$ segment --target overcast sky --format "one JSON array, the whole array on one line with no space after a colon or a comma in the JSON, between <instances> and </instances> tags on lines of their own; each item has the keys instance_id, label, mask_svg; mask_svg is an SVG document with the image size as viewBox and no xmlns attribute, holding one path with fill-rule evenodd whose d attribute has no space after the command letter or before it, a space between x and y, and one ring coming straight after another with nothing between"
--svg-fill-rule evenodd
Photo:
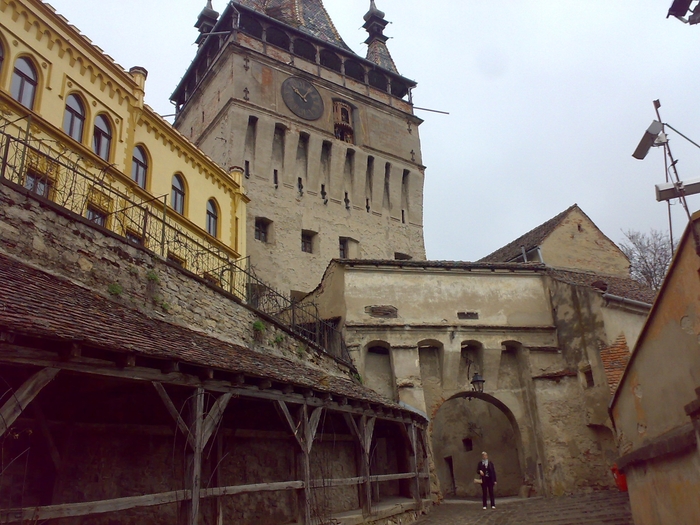
<instances>
[{"instance_id":1,"label":"overcast sky","mask_svg":"<svg viewBox=\"0 0 700 525\"><path fill-rule=\"evenodd\" d=\"M415 111L425 121L420 128L425 166L424 232L428 259L477 260L576 203L615 243L623 240L622 230L668 229L667 205L655 201L654 185L665 181L662 150L654 148L644 162L630 157L642 135L655 116L652 101L660 98L662 119L700 144L700 76L697 63L700 29L665 17L672 0L378 0L377 7L386 13L388 45L401 74L418 82L413 98L416 106L448 111L449 115ZM138 64L149 70L145 101L163 115L175 112L168 99L194 55L197 32L193 25L206 0L50 0L51 5L126 69ZM370 0L323 0L338 30L350 48L364 57L366 32L361 28ZM681 180L700 178L700 151L673 132L669 133ZM688 221L679 204L672 206L674 231L678 236ZM700 208L700 195L688 198L691 212ZM221 13L227 2L213 0L213 7Z\"/></svg>"}]
</instances>

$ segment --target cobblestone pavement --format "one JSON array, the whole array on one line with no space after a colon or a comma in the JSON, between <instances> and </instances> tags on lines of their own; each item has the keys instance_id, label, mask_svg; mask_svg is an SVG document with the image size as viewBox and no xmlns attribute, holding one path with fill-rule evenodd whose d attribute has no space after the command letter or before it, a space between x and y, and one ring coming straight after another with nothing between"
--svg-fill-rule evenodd
<instances>
[{"instance_id":1,"label":"cobblestone pavement","mask_svg":"<svg viewBox=\"0 0 700 525\"><path fill-rule=\"evenodd\" d=\"M582 495L568 496L556 498L502 498L496 500L496 509L482 510L481 501L467 500L447 500L417 521L414 525L633 525L629 501L627 493L607 491Z\"/></svg>"}]
</instances>

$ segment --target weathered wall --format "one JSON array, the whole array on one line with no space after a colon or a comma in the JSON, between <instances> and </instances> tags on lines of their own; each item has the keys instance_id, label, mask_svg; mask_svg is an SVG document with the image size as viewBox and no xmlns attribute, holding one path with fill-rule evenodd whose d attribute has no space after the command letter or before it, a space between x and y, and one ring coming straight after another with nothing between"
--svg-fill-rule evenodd
<instances>
[{"instance_id":1,"label":"weathered wall","mask_svg":"<svg viewBox=\"0 0 700 525\"><path fill-rule=\"evenodd\" d=\"M635 524L648 525L660 523L696 523L700 512L700 505L697 495L700 491L700 353L697 346L700 333L700 284L697 271L700 261L690 229L697 228L697 212L680 242L671 266L647 321L642 331L611 405L611 412L615 425L619 457L617 461L626 476Z\"/></svg>"},{"instance_id":2,"label":"weathered wall","mask_svg":"<svg viewBox=\"0 0 700 525\"><path fill-rule=\"evenodd\" d=\"M481 399L455 398L443 404L432 423L433 450L436 463L436 468L443 494L451 493L461 497L481 497L481 487L473 482L477 478L476 467L481 458L481 451L487 451L496 468L498 487L497 492L499 496L510 496L519 494L523 481L518 448L520 444L512 423L502 411L491 403Z\"/></svg>"},{"instance_id":3,"label":"weathered wall","mask_svg":"<svg viewBox=\"0 0 700 525\"><path fill-rule=\"evenodd\" d=\"M443 492L453 489L444 457L452 457L458 493L478 493L470 478L459 471L465 462L462 439L466 437L461 414L445 416L454 402L448 399L471 392L471 377L476 370L485 380L484 392L490 409L506 415L516 446L501 444L505 432L498 423L494 438L485 440L477 452L486 449L498 463L508 465L505 485L511 493L557 495L614 486L610 468L614 460L614 440L606 408L610 393L600 354L601 345L609 344L608 333L637 333L643 322L642 311L624 310L603 300L599 291L558 281L532 270L505 271L450 269L428 262L425 267L363 265L354 261L350 264L331 263L329 271L333 281L344 280L344 293L333 299L344 299L346 341L360 374L373 384L377 371L375 345L389 349L389 356L384 356L382 389L391 392L386 364L391 363L396 398L427 413L432 420L431 439ZM330 300L322 283L318 291L321 305ZM470 319L460 318L459 313L475 313Z\"/></svg>"},{"instance_id":4,"label":"weathered wall","mask_svg":"<svg viewBox=\"0 0 700 525\"><path fill-rule=\"evenodd\" d=\"M231 44L220 54L198 90L185 105L176 120L176 127L222 166L249 165L249 177L243 182L250 199L247 223L248 253L260 277L283 291L311 291L320 280L330 259L339 257L339 238L349 238L349 258L393 259L396 252L418 259L426 258L422 230L424 168L421 163L418 123L422 122L411 114L411 107L404 101L320 67L239 32L236 44ZM297 75L301 69L314 77L325 108L322 118L314 121L299 120L286 106L281 97L281 84L287 77ZM354 107L355 144L335 139L332 101L343 99ZM267 243L255 239L255 217L271 220ZM301 251L301 230L315 233L312 254ZM308 136L308 145L299 146L301 134ZM275 125L281 125L285 131L276 135ZM303 190L299 192L298 179L302 180ZM256 123L249 128L251 117Z\"/></svg>"},{"instance_id":5,"label":"weathered wall","mask_svg":"<svg viewBox=\"0 0 700 525\"><path fill-rule=\"evenodd\" d=\"M184 271L166 262L161 258L145 250L127 243L121 238L57 206L39 201L22 189L0 183L0 251L77 282L148 316L159 318L210 334L220 339L262 351L299 359L309 366L318 366L333 374L347 374L348 368L312 349L267 319L262 320L266 326L261 342L256 340L253 324L260 317L232 296ZM109 294L109 286L117 283L123 290L118 294Z\"/></svg>"},{"instance_id":6,"label":"weathered wall","mask_svg":"<svg viewBox=\"0 0 700 525\"><path fill-rule=\"evenodd\" d=\"M609 238L605 236L585 214L575 207L547 237L540 247L544 264L552 267L585 270L624 277L629 277L629 261L621 251Z\"/></svg>"},{"instance_id":7,"label":"weathered wall","mask_svg":"<svg viewBox=\"0 0 700 525\"><path fill-rule=\"evenodd\" d=\"M444 326L460 325L465 326L497 325L502 326L550 326L552 322L549 300L541 284L541 277L534 272L512 273L478 272L436 269L408 268L374 269L370 267L363 267L347 273L345 279L345 298L347 306L346 324L365 323L388 325L402 324L421 325L440 324ZM398 320L375 321L364 309L370 305L392 305L398 308ZM473 320L460 320L457 313L466 311L478 313L478 318Z\"/></svg>"},{"instance_id":8,"label":"weathered wall","mask_svg":"<svg viewBox=\"0 0 700 525\"><path fill-rule=\"evenodd\" d=\"M683 406L696 398L695 390L700 384L700 353L698 349L698 337L700 333L700 284L697 273L699 258L695 253L692 241L684 238L685 243L680 246L665 282L636 347L624 378L619 387L613 413L619 438L625 447L638 448L647 441L658 437L689 422Z\"/></svg>"},{"instance_id":9,"label":"weathered wall","mask_svg":"<svg viewBox=\"0 0 700 525\"><path fill-rule=\"evenodd\" d=\"M687 453L667 457L661 460L635 465L624 469L629 489L631 509L635 525L654 525L670 523L689 525L697 523L700 512L700 498L697 497L700 492L700 450L696 449Z\"/></svg>"}]
</instances>

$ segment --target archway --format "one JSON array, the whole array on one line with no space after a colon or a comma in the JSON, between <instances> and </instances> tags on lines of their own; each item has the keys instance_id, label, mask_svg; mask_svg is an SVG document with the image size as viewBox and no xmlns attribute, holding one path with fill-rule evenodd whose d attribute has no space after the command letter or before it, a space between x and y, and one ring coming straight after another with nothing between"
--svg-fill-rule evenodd
<instances>
[{"instance_id":1,"label":"archway","mask_svg":"<svg viewBox=\"0 0 700 525\"><path fill-rule=\"evenodd\" d=\"M513 496L519 494L523 483L522 460L522 442L519 428L512 413L505 404L488 394L473 392L462 392L452 397L441 405L432 422L432 443L436 470L443 495L462 497L481 497L481 488L475 484L476 470L482 451L487 451L496 466L498 482L497 496Z\"/></svg>"}]
</instances>

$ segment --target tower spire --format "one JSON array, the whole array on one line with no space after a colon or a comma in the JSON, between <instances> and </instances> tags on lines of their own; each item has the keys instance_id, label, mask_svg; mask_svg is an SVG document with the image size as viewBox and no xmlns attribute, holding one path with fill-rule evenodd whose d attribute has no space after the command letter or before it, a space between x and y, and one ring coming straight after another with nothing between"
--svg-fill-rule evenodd
<instances>
[{"instance_id":1,"label":"tower spire","mask_svg":"<svg viewBox=\"0 0 700 525\"><path fill-rule=\"evenodd\" d=\"M201 12L198 17L195 27L199 29L200 34L195 42L200 45L206 40L206 35L212 31L219 17L219 13L213 9L212 2L211 0L207 0L205 8Z\"/></svg>"},{"instance_id":2,"label":"tower spire","mask_svg":"<svg viewBox=\"0 0 700 525\"><path fill-rule=\"evenodd\" d=\"M363 26L369 35L365 42L368 46L367 59L383 68L398 74L398 71L386 44L388 37L383 34L384 29L389 22L385 20L385 13L377 8L374 0L370 0L370 9L364 16L365 23Z\"/></svg>"}]
</instances>

